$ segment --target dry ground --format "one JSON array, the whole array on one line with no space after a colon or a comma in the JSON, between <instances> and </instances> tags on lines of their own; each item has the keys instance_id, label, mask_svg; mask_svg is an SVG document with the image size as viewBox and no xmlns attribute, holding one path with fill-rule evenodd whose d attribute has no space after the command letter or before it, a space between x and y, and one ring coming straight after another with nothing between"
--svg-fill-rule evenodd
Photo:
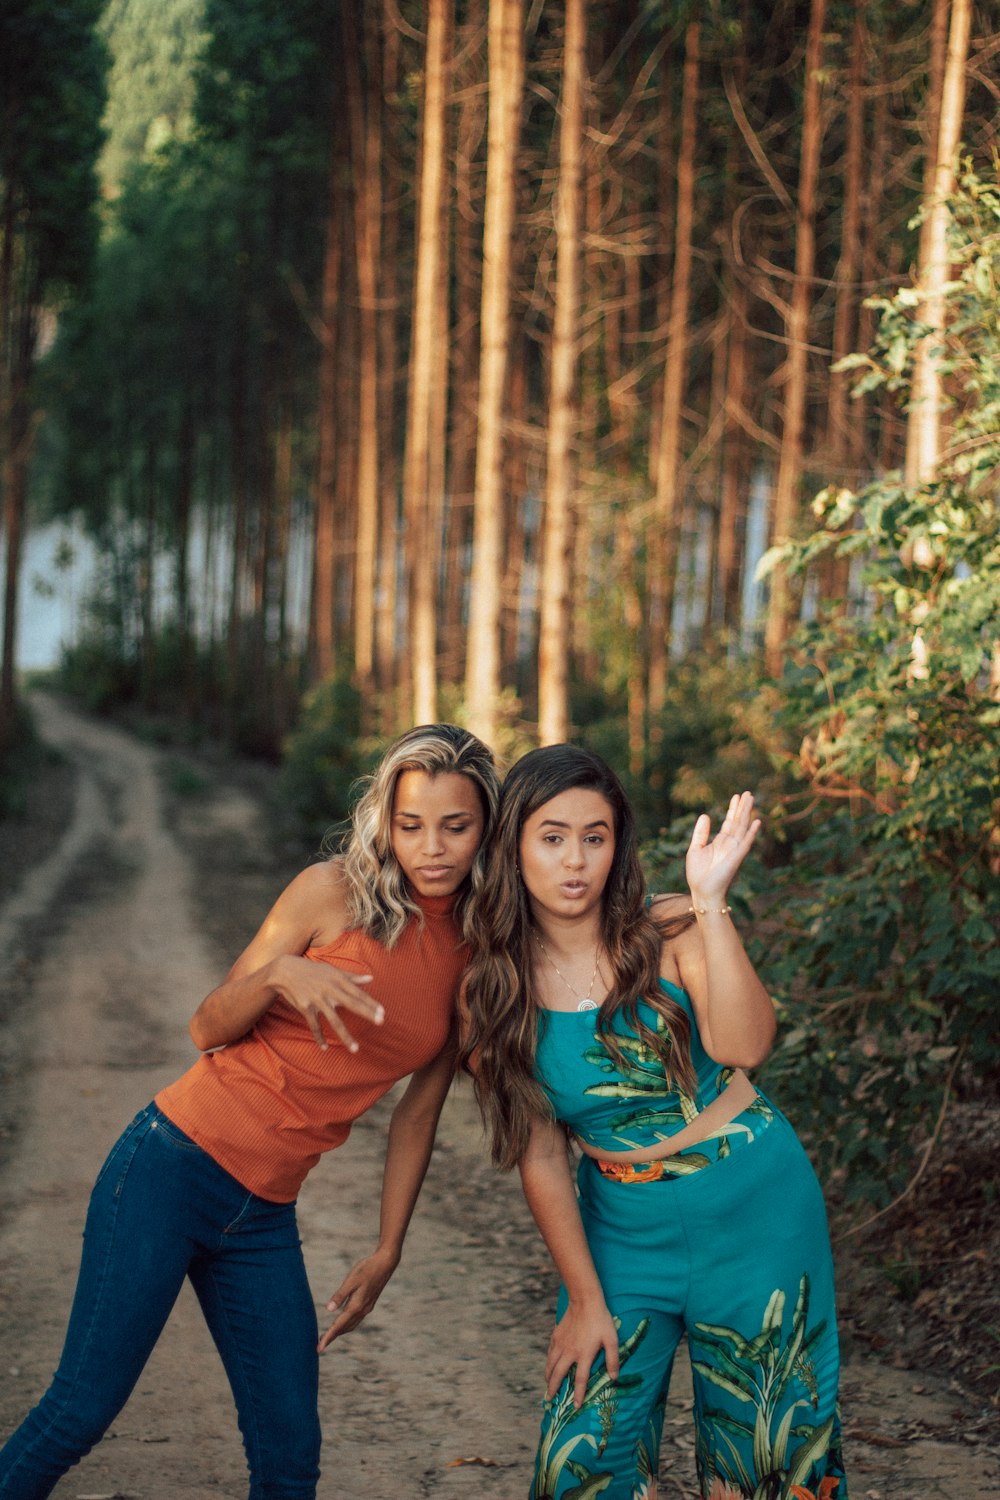
<instances>
[{"instance_id":1,"label":"dry ground","mask_svg":"<svg viewBox=\"0 0 1000 1500\"><path fill-rule=\"evenodd\" d=\"M78 1256L79 1233L90 1181L105 1151L131 1113L192 1059L186 1017L250 935L280 884L302 860L302 850L275 837L260 786L217 761L184 761L47 699L38 703L45 734L65 758L40 764L37 787L23 818L0 825L0 1428L13 1426L42 1388L57 1356ZM496 1176L486 1164L470 1093L459 1085L448 1102L437 1150L400 1270L366 1326L336 1346L321 1367L326 1444L321 1500L463 1495L509 1500L526 1495L554 1282L514 1181ZM926 1182L920 1213L880 1226L870 1254L846 1242L840 1256L848 1360L843 1392L848 1464L853 1500L992 1500L1000 1489L1000 1460L987 1327L996 1327L994 1228L955 1148ZM229 1393L193 1300L185 1295L132 1399L104 1443L56 1488L56 1500L158 1500L245 1494L245 1478ZM309 1271L320 1303L373 1237L387 1104L358 1125L346 1147L317 1167L299 1201ZM662 1500L690 1500L694 1493L686 1372L679 1367L668 1413L661 1482ZM984 1117L977 1141L996 1128Z\"/></svg>"}]
</instances>

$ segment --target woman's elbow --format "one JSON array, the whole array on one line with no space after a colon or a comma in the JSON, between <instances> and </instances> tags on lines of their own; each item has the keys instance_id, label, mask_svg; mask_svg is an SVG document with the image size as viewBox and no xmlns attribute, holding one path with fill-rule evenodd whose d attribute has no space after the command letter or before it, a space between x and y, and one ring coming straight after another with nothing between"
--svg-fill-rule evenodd
<instances>
[{"instance_id":1,"label":"woman's elbow","mask_svg":"<svg viewBox=\"0 0 1000 1500\"><path fill-rule=\"evenodd\" d=\"M776 1034L776 1021L773 1014L763 1019L751 1034L742 1029L739 1035L730 1039L718 1038L714 1046L706 1045L706 1051L722 1067L750 1070L760 1066L767 1058L772 1050Z\"/></svg>"},{"instance_id":2,"label":"woman's elbow","mask_svg":"<svg viewBox=\"0 0 1000 1500\"><path fill-rule=\"evenodd\" d=\"M764 1063L773 1048L777 1028L773 1011L761 1024L756 1034L751 1038L747 1038L742 1050L743 1054L735 1065L745 1069L753 1069Z\"/></svg>"},{"instance_id":3,"label":"woman's elbow","mask_svg":"<svg viewBox=\"0 0 1000 1500\"><path fill-rule=\"evenodd\" d=\"M213 1044L203 1029L196 1015L190 1020L188 1028L191 1039L198 1050L202 1052L210 1050Z\"/></svg>"},{"instance_id":4,"label":"woman's elbow","mask_svg":"<svg viewBox=\"0 0 1000 1500\"><path fill-rule=\"evenodd\" d=\"M225 1044L226 1039L213 1032L208 1019L199 1008L192 1017L188 1024L189 1033L194 1044L200 1052L207 1052L215 1049Z\"/></svg>"}]
</instances>

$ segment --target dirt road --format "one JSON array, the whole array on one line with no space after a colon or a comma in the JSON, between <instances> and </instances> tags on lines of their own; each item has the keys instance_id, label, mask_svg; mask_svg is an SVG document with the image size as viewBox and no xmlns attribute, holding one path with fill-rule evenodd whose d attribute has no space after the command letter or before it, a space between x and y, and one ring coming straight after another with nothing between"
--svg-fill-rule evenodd
<instances>
[{"instance_id":1,"label":"dirt road","mask_svg":"<svg viewBox=\"0 0 1000 1500\"><path fill-rule=\"evenodd\" d=\"M50 700L38 700L42 729L77 767L76 815L62 843L0 911L0 950L7 973L21 975L15 1011L3 1034L5 1067L19 1126L0 1181L0 1431L8 1431L42 1390L57 1358L77 1265L80 1231L93 1174L126 1120L195 1056L186 1032L187 1016L233 955L220 949L217 920L199 919L194 889L204 894L202 858L212 848L253 865L262 835L259 810L251 798L224 786L166 823L160 780L161 753L105 725L92 724ZM338 1344L323 1361L321 1395L325 1437L321 1500L388 1500L425 1495L521 1500L527 1490L553 1284L516 1184L487 1168L469 1091L459 1086L448 1101L439 1144L400 1270L365 1327ZM137 1389L106 1441L56 1488L58 1500L160 1500L245 1494L245 1473L231 1398L192 1295L185 1293ZM848 1366L844 1400L854 1500L920 1496L922 1500L988 1500L1000 1488L998 1459L960 1394L935 1376L859 1361ZM317 1167L299 1201L311 1282L320 1304L374 1237L387 1104L356 1127L348 1145ZM686 1373L679 1368L668 1412L660 1500L689 1500L694 1494ZM263 906L234 919L249 937ZM72 901L55 903L68 878ZM41 936L24 952L26 930Z\"/></svg>"}]
</instances>

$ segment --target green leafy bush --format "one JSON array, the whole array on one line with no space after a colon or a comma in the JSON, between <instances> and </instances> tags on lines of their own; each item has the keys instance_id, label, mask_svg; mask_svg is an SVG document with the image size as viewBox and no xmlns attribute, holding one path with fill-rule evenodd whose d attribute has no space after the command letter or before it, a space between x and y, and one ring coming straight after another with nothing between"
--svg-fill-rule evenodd
<instances>
[{"instance_id":1,"label":"green leafy bush","mask_svg":"<svg viewBox=\"0 0 1000 1500\"><path fill-rule=\"evenodd\" d=\"M282 774L282 790L305 836L318 841L348 817L353 800L352 789L358 778L372 769L386 745L380 740L361 737L361 696L348 678L337 676L319 685L304 698L296 727L286 740Z\"/></svg>"},{"instance_id":2,"label":"green leafy bush","mask_svg":"<svg viewBox=\"0 0 1000 1500\"><path fill-rule=\"evenodd\" d=\"M807 1126L827 1169L840 1168L848 1195L883 1201L904 1182L918 1152L930 1141L948 1098L994 1085L1000 1073L998 922L1000 918L997 620L1000 615L1000 534L996 523L1000 460L1000 194L967 171L953 202L953 258L959 272L950 286L944 367L953 406L948 445L931 480L909 490L897 474L875 481L859 493L827 491L816 499L817 530L774 554L801 573L825 553L861 558L868 604L859 613L820 618L795 641L780 687L779 724L794 755L799 790L782 805L785 820L800 819L807 832L757 898L753 945L786 1022L768 1072L780 1097ZM880 384L905 394L914 347L924 335L911 291L881 305L880 335L871 354L856 359L865 389Z\"/></svg>"}]
</instances>

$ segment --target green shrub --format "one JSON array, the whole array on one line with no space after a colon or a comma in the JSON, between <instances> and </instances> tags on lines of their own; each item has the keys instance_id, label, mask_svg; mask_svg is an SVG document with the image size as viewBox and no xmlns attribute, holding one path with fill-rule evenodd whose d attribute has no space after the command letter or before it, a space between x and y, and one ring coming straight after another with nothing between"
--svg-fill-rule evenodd
<instances>
[{"instance_id":1,"label":"green shrub","mask_svg":"<svg viewBox=\"0 0 1000 1500\"><path fill-rule=\"evenodd\" d=\"M882 1201L899 1189L951 1096L992 1086L1000 1075L997 996L1000 991L1000 856L996 623L1000 615L1000 530L997 525L996 475L1000 472L1000 194L967 173L953 203L953 255L959 273L948 291L951 313L943 355L955 404L948 448L931 480L908 490L898 475L888 475L858 493L826 492L816 501L817 531L776 554L801 573L826 552L862 558L869 607L859 614L819 619L794 641L780 686L780 727L797 752L798 792L784 799L785 815L806 831L756 903L754 948L786 1023L767 1074L811 1133L827 1167L842 1170L848 1195ZM865 387L881 384L904 393L913 349L923 335L911 291L882 306L879 339L863 364Z\"/></svg>"},{"instance_id":2,"label":"green shrub","mask_svg":"<svg viewBox=\"0 0 1000 1500\"><path fill-rule=\"evenodd\" d=\"M282 791L305 837L318 841L348 817L353 802L352 789L358 778L372 770L385 746L383 741L361 735L361 701L357 690L346 677L338 676L319 685L303 698L297 725L286 739L281 776Z\"/></svg>"}]
</instances>

